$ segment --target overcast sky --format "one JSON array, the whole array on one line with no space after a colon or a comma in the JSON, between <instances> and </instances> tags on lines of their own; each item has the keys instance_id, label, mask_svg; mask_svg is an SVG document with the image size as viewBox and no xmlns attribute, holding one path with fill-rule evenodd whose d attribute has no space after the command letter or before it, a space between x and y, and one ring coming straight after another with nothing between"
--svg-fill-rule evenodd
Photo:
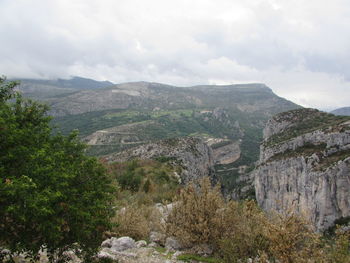
<instances>
[{"instance_id":1,"label":"overcast sky","mask_svg":"<svg viewBox=\"0 0 350 263\"><path fill-rule=\"evenodd\" d=\"M49 78L67 78L71 76L79 76L103 80L109 80L116 83L142 80L183 86L201 84L228 84L254 82L262 82L272 88L274 92L304 106L326 109L332 109L343 106L350 106L350 0L128 0L0 0L0 74L10 77Z\"/></svg>"}]
</instances>

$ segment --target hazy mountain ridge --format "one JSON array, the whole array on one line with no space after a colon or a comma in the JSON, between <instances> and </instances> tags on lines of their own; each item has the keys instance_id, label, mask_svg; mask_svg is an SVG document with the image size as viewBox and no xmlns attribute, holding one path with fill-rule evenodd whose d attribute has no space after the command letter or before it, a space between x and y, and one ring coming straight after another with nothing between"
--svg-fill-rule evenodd
<instances>
[{"instance_id":1,"label":"hazy mountain ridge","mask_svg":"<svg viewBox=\"0 0 350 263\"><path fill-rule=\"evenodd\" d=\"M77 92L80 90L85 90L98 89L114 85L112 82L106 81L98 81L91 79L79 77L73 77L70 79L15 79L20 82L20 86L18 88L24 96L29 97L36 99L53 100L58 97L63 96Z\"/></svg>"},{"instance_id":2,"label":"hazy mountain ridge","mask_svg":"<svg viewBox=\"0 0 350 263\"><path fill-rule=\"evenodd\" d=\"M330 112L333 114L338 115L350 116L350 107L344 107L336 109Z\"/></svg>"},{"instance_id":3,"label":"hazy mountain ridge","mask_svg":"<svg viewBox=\"0 0 350 263\"><path fill-rule=\"evenodd\" d=\"M80 114L88 112L115 109L126 109L153 110L154 108L169 109L177 109L205 107L223 107L236 108L241 111L246 112L254 112L263 110L267 113L277 113L294 107L296 105L274 95L270 89L261 84L230 85L228 86L208 86L178 87L155 83L139 82L120 84L111 87L92 90L84 90L71 94L67 94L58 98L50 98L48 101L52 108L51 113L56 116Z\"/></svg>"}]
</instances>

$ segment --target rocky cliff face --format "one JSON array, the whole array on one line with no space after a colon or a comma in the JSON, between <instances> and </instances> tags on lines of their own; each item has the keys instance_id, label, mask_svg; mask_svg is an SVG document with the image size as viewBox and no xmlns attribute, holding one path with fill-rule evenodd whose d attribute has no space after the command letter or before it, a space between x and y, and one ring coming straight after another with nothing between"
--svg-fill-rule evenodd
<instances>
[{"instance_id":1,"label":"rocky cliff face","mask_svg":"<svg viewBox=\"0 0 350 263\"><path fill-rule=\"evenodd\" d=\"M318 230L324 230L332 225L337 218L350 216L350 125L349 118L336 116L311 109L302 109L280 114L269 121L264 131L264 141L261 147L259 164L254 172L256 197L259 204L263 209L281 211L291 208L304 213L314 224Z\"/></svg>"},{"instance_id":2,"label":"rocky cliff face","mask_svg":"<svg viewBox=\"0 0 350 263\"><path fill-rule=\"evenodd\" d=\"M181 179L181 183L185 184L193 180L199 179L201 177L206 176L210 176L214 182L216 181L213 170L214 161L211 148L200 139L191 137L186 137L182 138L168 139L132 148L122 152L110 155L104 158L109 162L122 162L137 158L138 159L150 159L167 160L181 166L181 171L179 175Z\"/></svg>"}]
</instances>

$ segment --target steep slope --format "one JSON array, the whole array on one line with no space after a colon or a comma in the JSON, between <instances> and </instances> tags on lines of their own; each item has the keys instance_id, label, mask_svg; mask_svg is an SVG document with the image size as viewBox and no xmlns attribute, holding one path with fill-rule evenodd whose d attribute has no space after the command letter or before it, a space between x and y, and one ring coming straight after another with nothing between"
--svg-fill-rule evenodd
<instances>
[{"instance_id":1,"label":"steep slope","mask_svg":"<svg viewBox=\"0 0 350 263\"><path fill-rule=\"evenodd\" d=\"M341 107L343 108L339 108L335 110L331 111L332 114L337 115L350 116L350 107Z\"/></svg>"},{"instance_id":2,"label":"steep slope","mask_svg":"<svg viewBox=\"0 0 350 263\"><path fill-rule=\"evenodd\" d=\"M182 168L178 171L181 183L185 184L193 180L199 179L204 176L210 176L214 182L216 179L214 175L213 164L214 166L212 151L201 139L188 137L187 138L179 138L163 140L148 144L132 148L122 152L109 155L103 158L106 161L111 163L116 162L125 162L134 159L140 159L142 160L153 159L161 161L166 161Z\"/></svg>"},{"instance_id":3,"label":"steep slope","mask_svg":"<svg viewBox=\"0 0 350 263\"><path fill-rule=\"evenodd\" d=\"M312 109L301 109L279 114L268 121L267 125L264 131L264 140L261 146L259 165L254 172L256 197L259 204L263 209L281 211L289 209L295 209L306 214L319 230L323 230L331 226L337 218L350 216L350 118L337 116Z\"/></svg>"}]
</instances>

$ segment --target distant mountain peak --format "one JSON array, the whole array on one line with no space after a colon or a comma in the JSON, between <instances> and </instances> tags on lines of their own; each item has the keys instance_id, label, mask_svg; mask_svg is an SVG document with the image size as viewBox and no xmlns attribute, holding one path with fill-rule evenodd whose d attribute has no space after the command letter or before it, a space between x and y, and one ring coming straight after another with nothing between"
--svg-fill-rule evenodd
<instances>
[{"instance_id":1,"label":"distant mountain peak","mask_svg":"<svg viewBox=\"0 0 350 263\"><path fill-rule=\"evenodd\" d=\"M341 115L350 116L350 107L341 107L343 108L334 109L336 110L331 111L332 114L337 115Z\"/></svg>"}]
</instances>

